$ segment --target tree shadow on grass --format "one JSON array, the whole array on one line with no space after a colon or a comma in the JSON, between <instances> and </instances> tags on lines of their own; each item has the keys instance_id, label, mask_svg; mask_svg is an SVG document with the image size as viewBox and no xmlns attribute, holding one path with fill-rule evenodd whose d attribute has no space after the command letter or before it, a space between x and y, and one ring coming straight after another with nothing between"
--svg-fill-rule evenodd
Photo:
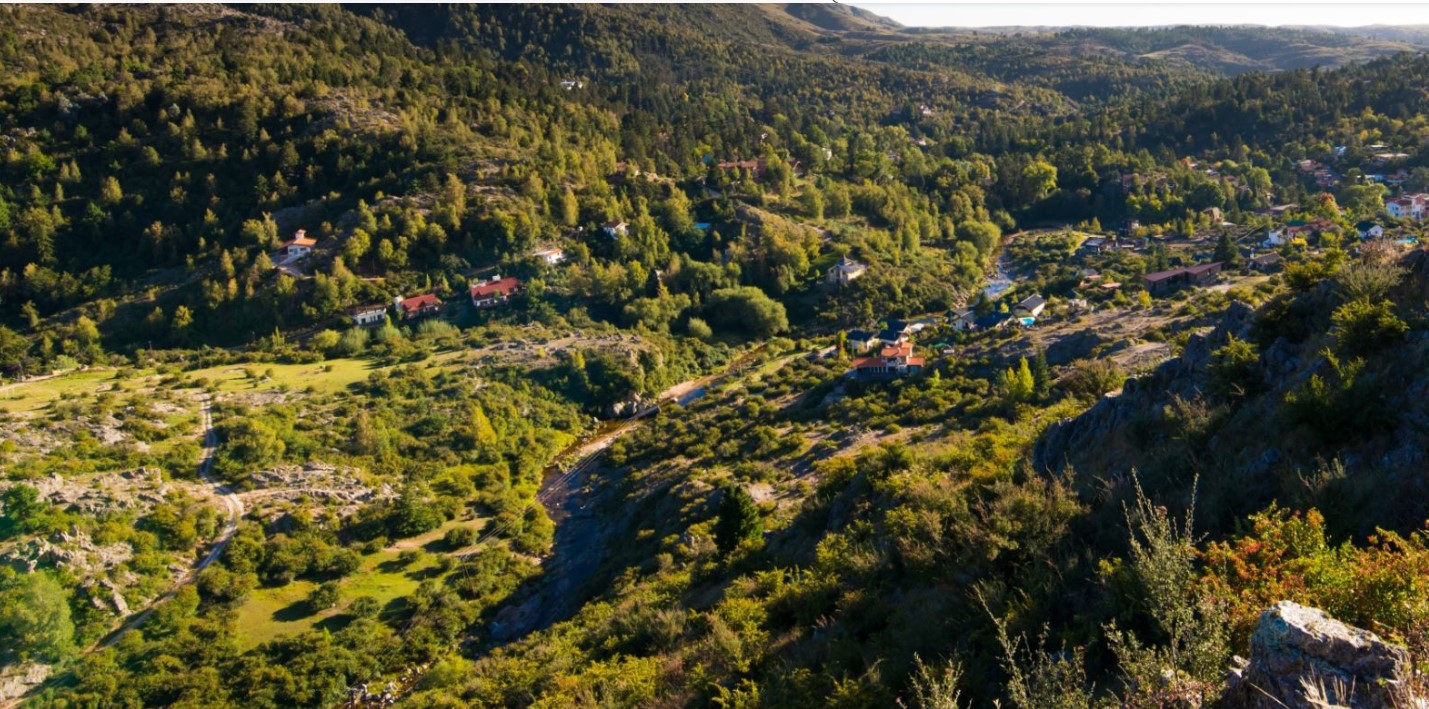
<instances>
[{"instance_id":1,"label":"tree shadow on grass","mask_svg":"<svg viewBox=\"0 0 1429 709\"><path fill-rule=\"evenodd\" d=\"M314 614L306 600L299 600L283 608L276 610L272 615L272 619L279 622L295 622Z\"/></svg>"},{"instance_id":2,"label":"tree shadow on grass","mask_svg":"<svg viewBox=\"0 0 1429 709\"><path fill-rule=\"evenodd\" d=\"M391 559L378 564L375 568L382 573L393 574L398 573L410 564L399 559Z\"/></svg>"},{"instance_id":3,"label":"tree shadow on grass","mask_svg":"<svg viewBox=\"0 0 1429 709\"><path fill-rule=\"evenodd\" d=\"M378 614L377 619L393 627L398 623L406 618L411 608L410 603L406 597L399 597L391 600L384 606Z\"/></svg>"},{"instance_id":4,"label":"tree shadow on grass","mask_svg":"<svg viewBox=\"0 0 1429 709\"><path fill-rule=\"evenodd\" d=\"M408 577L418 581L440 577L443 573L442 569L436 565L424 568L407 573Z\"/></svg>"},{"instance_id":5,"label":"tree shadow on grass","mask_svg":"<svg viewBox=\"0 0 1429 709\"><path fill-rule=\"evenodd\" d=\"M315 624L313 628L335 632L343 629L356 620L356 616L348 613L340 613L324 619Z\"/></svg>"}]
</instances>

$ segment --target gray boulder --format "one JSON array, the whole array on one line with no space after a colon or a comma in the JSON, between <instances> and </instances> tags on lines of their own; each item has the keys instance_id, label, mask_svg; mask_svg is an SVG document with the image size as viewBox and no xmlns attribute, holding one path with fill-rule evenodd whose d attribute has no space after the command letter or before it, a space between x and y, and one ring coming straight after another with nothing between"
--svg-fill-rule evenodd
<instances>
[{"instance_id":1,"label":"gray boulder","mask_svg":"<svg viewBox=\"0 0 1429 709\"><path fill-rule=\"evenodd\" d=\"M1373 633L1344 624L1320 610L1282 600L1263 613L1251 640L1251 658L1243 666L1232 670L1227 690L1218 706L1257 709L1315 707L1337 707L1368 709L1420 706L1413 698L1409 685L1411 666L1406 649L1386 643Z\"/></svg>"}]
</instances>

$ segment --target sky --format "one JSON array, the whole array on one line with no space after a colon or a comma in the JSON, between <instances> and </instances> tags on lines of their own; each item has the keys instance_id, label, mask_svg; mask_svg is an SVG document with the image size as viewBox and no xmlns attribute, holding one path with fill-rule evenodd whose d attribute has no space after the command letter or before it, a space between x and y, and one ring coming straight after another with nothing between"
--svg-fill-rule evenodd
<instances>
[{"instance_id":1,"label":"sky","mask_svg":"<svg viewBox=\"0 0 1429 709\"><path fill-rule=\"evenodd\" d=\"M1429 25L1429 4L1404 2L1353 4L1337 2L1199 3L1171 2L1124 2L1094 3L1074 2L928 3L906 3L853 2L849 3L910 26L943 27L1037 26L1145 26L1187 24L1328 25L1346 26L1381 25Z\"/></svg>"}]
</instances>

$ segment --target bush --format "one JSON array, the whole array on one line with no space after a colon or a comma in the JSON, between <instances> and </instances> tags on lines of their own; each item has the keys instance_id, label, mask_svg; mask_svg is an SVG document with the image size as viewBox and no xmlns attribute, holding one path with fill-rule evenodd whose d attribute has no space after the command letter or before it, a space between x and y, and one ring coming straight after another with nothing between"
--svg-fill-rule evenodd
<instances>
[{"instance_id":1,"label":"bush","mask_svg":"<svg viewBox=\"0 0 1429 709\"><path fill-rule=\"evenodd\" d=\"M1407 324L1395 315L1388 301L1371 302L1363 299L1349 302L1337 309L1332 315L1333 329L1339 350L1348 354L1370 354L1391 343L1402 339L1408 328Z\"/></svg>"},{"instance_id":2,"label":"bush","mask_svg":"<svg viewBox=\"0 0 1429 709\"><path fill-rule=\"evenodd\" d=\"M475 539L475 531L469 527L459 526L451 529L446 532L443 538L443 542L448 548L453 550L463 548L472 544Z\"/></svg>"},{"instance_id":3,"label":"bush","mask_svg":"<svg viewBox=\"0 0 1429 709\"><path fill-rule=\"evenodd\" d=\"M306 602L311 612L315 613L335 607L339 603L341 594L339 584L333 580L319 585L309 593Z\"/></svg>"},{"instance_id":4,"label":"bush","mask_svg":"<svg viewBox=\"0 0 1429 709\"><path fill-rule=\"evenodd\" d=\"M1360 300L1375 302L1383 301L1388 295L1390 291L1403 277L1405 270L1395 264L1360 261L1347 266L1336 275L1336 282L1346 299L1351 301Z\"/></svg>"},{"instance_id":5,"label":"bush","mask_svg":"<svg viewBox=\"0 0 1429 709\"><path fill-rule=\"evenodd\" d=\"M456 334L458 329L447 321L433 318L424 321L417 326L417 337L424 339L436 339L444 336Z\"/></svg>"},{"instance_id":6,"label":"bush","mask_svg":"<svg viewBox=\"0 0 1429 709\"><path fill-rule=\"evenodd\" d=\"M1084 401L1095 401L1107 393L1118 389L1124 384L1126 376L1112 360L1087 360L1076 363L1069 374L1064 377L1059 384L1067 394Z\"/></svg>"},{"instance_id":7,"label":"bush","mask_svg":"<svg viewBox=\"0 0 1429 709\"><path fill-rule=\"evenodd\" d=\"M25 574L15 574L7 568L0 575L0 661L17 660L57 661L74 651L74 624L72 620L68 592L51 573L42 571Z\"/></svg>"},{"instance_id":8,"label":"bush","mask_svg":"<svg viewBox=\"0 0 1429 709\"><path fill-rule=\"evenodd\" d=\"M1381 389L1372 378L1363 374L1364 362L1360 358L1344 364L1327 351L1326 356L1330 370L1327 377L1316 373L1300 388L1287 394L1285 411L1291 422L1311 431L1321 443L1328 445L1340 444L1379 429L1388 417L1381 395Z\"/></svg>"},{"instance_id":9,"label":"bush","mask_svg":"<svg viewBox=\"0 0 1429 709\"><path fill-rule=\"evenodd\" d=\"M1229 399L1238 399L1258 391L1263 385L1264 379L1259 363L1259 355L1253 344L1236 338L1232 335L1224 346L1213 352L1209 368L1213 388L1219 396Z\"/></svg>"},{"instance_id":10,"label":"bush","mask_svg":"<svg viewBox=\"0 0 1429 709\"><path fill-rule=\"evenodd\" d=\"M686 325L687 332L690 336L705 340L709 340L713 335L713 331L707 322L699 317L690 317Z\"/></svg>"},{"instance_id":11,"label":"bush","mask_svg":"<svg viewBox=\"0 0 1429 709\"><path fill-rule=\"evenodd\" d=\"M346 610L351 614L360 618L375 618L381 611L381 604L376 598L369 596L362 596L353 600Z\"/></svg>"},{"instance_id":12,"label":"bush","mask_svg":"<svg viewBox=\"0 0 1429 709\"><path fill-rule=\"evenodd\" d=\"M341 341L342 336L334 330L327 329L317 333L309 340L308 345L311 350L324 353L331 353L336 351Z\"/></svg>"},{"instance_id":13,"label":"bush","mask_svg":"<svg viewBox=\"0 0 1429 709\"><path fill-rule=\"evenodd\" d=\"M336 349L336 353L345 356L355 356L364 352L367 347L370 337L369 331L360 327L352 327L342 335Z\"/></svg>"},{"instance_id":14,"label":"bush","mask_svg":"<svg viewBox=\"0 0 1429 709\"><path fill-rule=\"evenodd\" d=\"M788 329L788 320L784 305L771 299L760 288L749 286L715 290L707 300L705 309L721 327L742 332L755 337L769 337Z\"/></svg>"}]
</instances>

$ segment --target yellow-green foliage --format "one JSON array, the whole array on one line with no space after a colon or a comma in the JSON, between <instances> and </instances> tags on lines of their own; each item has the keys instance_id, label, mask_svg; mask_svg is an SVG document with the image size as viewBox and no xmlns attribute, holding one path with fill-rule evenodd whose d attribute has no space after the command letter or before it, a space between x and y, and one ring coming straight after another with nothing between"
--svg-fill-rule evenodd
<instances>
[{"instance_id":1,"label":"yellow-green foliage","mask_svg":"<svg viewBox=\"0 0 1429 709\"><path fill-rule=\"evenodd\" d=\"M1229 604L1236 640L1242 647L1262 610L1278 600L1290 600L1320 608L1342 621L1402 638L1421 629L1429 617L1429 535L1419 531L1403 536L1385 530L1370 538L1364 546L1331 543L1326 536L1323 516L1314 509L1302 514L1274 507L1251 518L1252 532L1234 539L1210 544L1203 553L1205 570L1200 582L1202 593Z\"/></svg>"}]
</instances>

